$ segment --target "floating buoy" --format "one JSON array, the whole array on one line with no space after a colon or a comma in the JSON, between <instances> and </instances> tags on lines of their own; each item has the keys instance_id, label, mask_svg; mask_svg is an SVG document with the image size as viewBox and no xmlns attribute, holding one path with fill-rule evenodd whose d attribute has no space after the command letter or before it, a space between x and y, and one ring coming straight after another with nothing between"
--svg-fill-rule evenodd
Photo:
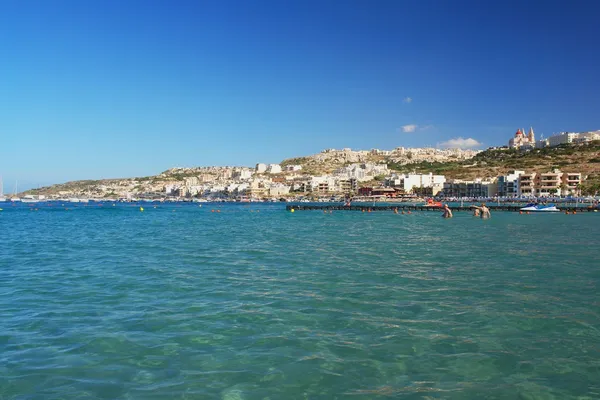
<instances>
[{"instance_id":1,"label":"floating buoy","mask_svg":"<svg viewBox=\"0 0 600 400\"><path fill-rule=\"evenodd\" d=\"M211 209L211 212L214 213L216 211L213 209Z\"/></svg>"},{"instance_id":2,"label":"floating buoy","mask_svg":"<svg viewBox=\"0 0 600 400\"><path fill-rule=\"evenodd\" d=\"M141 207L138 209L142 212L145 210L143 209L145 208Z\"/></svg>"},{"instance_id":3,"label":"floating buoy","mask_svg":"<svg viewBox=\"0 0 600 400\"><path fill-rule=\"evenodd\" d=\"M295 212L295 209L293 208L289 211L293 213ZM252 210L251 211L252 213Z\"/></svg>"}]
</instances>

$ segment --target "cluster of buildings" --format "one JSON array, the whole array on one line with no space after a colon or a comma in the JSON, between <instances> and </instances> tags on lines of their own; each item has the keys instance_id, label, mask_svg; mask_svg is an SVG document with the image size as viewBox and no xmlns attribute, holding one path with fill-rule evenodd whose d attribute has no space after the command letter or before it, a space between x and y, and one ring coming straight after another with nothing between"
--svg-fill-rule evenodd
<instances>
[{"instance_id":1,"label":"cluster of buildings","mask_svg":"<svg viewBox=\"0 0 600 400\"><path fill-rule=\"evenodd\" d=\"M455 198L479 198L502 197L506 198L523 197L541 197L579 195L582 183L585 178L579 172L563 172L556 169L545 173L527 173L523 171L512 171L508 174L489 179L462 180L456 179L446 180L443 175L419 174L392 175L386 179L384 187L374 188L361 188L358 193L367 196L380 195L388 197L395 197L410 194L426 196L439 196Z\"/></svg>"},{"instance_id":2,"label":"cluster of buildings","mask_svg":"<svg viewBox=\"0 0 600 400\"><path fill-rule=\"evenodd\" d=\"M388 162L403 164L422 161L458 161L472 158L478 151L454 149L410 148L399 147L391 150L354 151L348 148L340 150L329 149L315 155L278 164L257 163L254 168L244 167L228 167L173 168L153 177L98 181L74 190L66 187L56 195L64 197L113 198L161 198L165 197L219 199L276 199L295 196L328 197L340 195L349 196L375 196L398 197L403 196L496 197L544 196L578 194L583 178L581 174L556 170L544 173L527 173L523 171L514 171L506 175L485 179L467 180L447 179L442 175L409 173L399 174L388 169ZM536 144L534 132L531 128L526 135L521 129L510 142L510 147L527 148ZM550 144L563 140L596 140L600 131L577 134L561 134L559 139L544 139Z\"/></svg>"},{"instance_id":3,"label":"cluster of buildings","mask_svg":"<svg viewBox=\"0 0 600 400\"><path fill-rule=\"evenodd\" d=\"M525 134L525 129L518 129L513 138L510 139L508 144L509 148L528 150L536 148L554 147L565 144L578 143L588 143L596 140L600 140L600 130L576 133L572 132L563 132L559 134L551 136L547 138L542 138L536 141L534 132L531 126L527 134Z\"/></svg>"},{"instance_id":4,"label":"cluster of buildings","mask_svg":"<svg viewBox=\"0 0 600 400\"><path fill-rule=\"evenodd\" d=\"M254 169L242 167L217 167L193 169L174 169L164 172L165 177L181 177L174 181L164 183L164 195L180 197L234 197L261 198L266 197L277 198L288 195L292 192L301 193L311 193L319 195L346 193L356 193L360 182L368 181L378 177L384 177L390 173L387 164L365 163L356 163L340 167L330 174L315 176L303 174L301 165L292 165L266 164L258 163ZM192 175L182 177L180 175Z\"/></svg>"},{"instance_id":5,"label":"cluster of buildings","mask_svg":"<svg viewBox=\"0 0 600 400\"><path fill-rule=\"evenodd\" d=\"M372 161L373 158L384 157L393 162L400 164L404 164L424 161L433 162L441 162L461 160L466 160L475 156L480 150L461 149L457 148L441 149L428 147L422 148L412 148L398 147L391 150L383 150L377 149L353 151L350 147L339 150L333 149L327 149L318 154L312 156L315 162L326 163L360 163Z\"/></svg>"},{"instance_id":6,"label":"cluster of buildings","mask_svg":"<svg viewBox=\"0 0 600 400\"><path fill-rule=\"evenodd\" d=\"M585 178L581 173L575 172L563 172L557 169L548 172L542 173L519 171L512 171L506 175L500 176L494 179L488 180L480 180L468 181L452 180L444 183L443 194L448 197L494 197L496 196L508 198L517 197L541 197L558 196L579 195L582 183Z\"/></svg>"},{"instance_id":7,"label":"cluster of buildings","mask_svg":"<svg viewBox=\"0 0 600 400\"><path fill-rule=\"evenodd\" d=\"M423 161L435 161L464 160L472 158L479 151L455 149L414 148L399 147L392 150L354 150L346 148L340 150L328 149L309 157L312 165L323 166L339 166L330 173L312 175L306 174L301 165L286 165L258 163L253 169L242 167L216 167L188 169L180 168L167 171L160 175L185 177L164 184L164 195L180 197L197 197L276 198L293 194L322 196L360 194L361 182L376 180L387 187L386 193L403 194L416 193L433 195L442 190L445 177L437 175L423 175L415 174L399 175L391 172L386 164L390 161L402 164Z\"/></svg>"}]
</instances>

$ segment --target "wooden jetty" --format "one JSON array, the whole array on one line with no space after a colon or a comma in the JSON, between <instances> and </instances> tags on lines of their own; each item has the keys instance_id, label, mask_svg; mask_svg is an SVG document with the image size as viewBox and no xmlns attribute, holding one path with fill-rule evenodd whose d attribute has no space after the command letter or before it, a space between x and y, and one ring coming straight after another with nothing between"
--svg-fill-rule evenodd
<instances>
[{"instance_id":1,"label":"wooden jetty","mask_svg":"<svg viewBox=\"0 0 600 400\"><path fill-rule=\"evenodd\" d=\"M366 205L353 205L347 206L340 204L314 205L315 204L292 204L286 206L287 211L321 210L324 211L360 211L364 212L387 211L413 211L436 212L443 212L443 207L419 205L407 205L403 204L395 205L391 204L387 205L376 205L372 206ZM523 205L487 205L491 212L498 211L519 212ZM598 208L586 207L563 206L557 205L561 212L589 212L598 211ZM469 206L448 206L454 212L472 212L473 208Z\"/></svg>"}]
</instances>

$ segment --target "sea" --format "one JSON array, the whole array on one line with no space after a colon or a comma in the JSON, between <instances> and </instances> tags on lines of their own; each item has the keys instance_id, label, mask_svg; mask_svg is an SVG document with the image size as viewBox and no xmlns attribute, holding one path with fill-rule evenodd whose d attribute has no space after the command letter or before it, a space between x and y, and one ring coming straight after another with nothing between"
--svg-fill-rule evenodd
<instances>
[{"instance_id":1,"label":"sea","mask_svg":"<svg viewBox=\"0 0 600 400\"><path fill-rule=\"evenodd\" d=\"M523 215L496 211L488 221L457 211L452 219L442 219L439 212L416 212L402 215L386 211L367 213L355 211L286 211L285 204L238 203L170 204L58 203L3 205L0 214L0 399L219 399L224 400L329 399L582 399L600 399L600 213Z\"/></svg>"}]
</instances>

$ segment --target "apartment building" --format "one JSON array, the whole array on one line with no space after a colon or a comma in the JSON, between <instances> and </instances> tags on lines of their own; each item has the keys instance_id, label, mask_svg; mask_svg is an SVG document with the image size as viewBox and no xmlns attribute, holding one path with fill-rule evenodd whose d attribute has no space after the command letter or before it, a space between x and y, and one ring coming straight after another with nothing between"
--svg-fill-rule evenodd
<instances>
[{"instance_id":1,"label":"apartment building","mask_svg":"<svg viewBox=\"0 0 600 400\"><path fill-rule=\"evenodd\" d=\"M543 173L529 173L520 175L519 180L519 195L524 196L562 196L579 193L578 192L583 179L581 173L567 172L563 172L557 169Z\"/></svg>"},{"instance_id":2,"label":"apartment building","mask_svg":"<svg viewBox=\"0 0 600 400\"><path fill-rule=\"evenodd\" d=\"M457 197L459 198L464 197L468 198L489 197L493 196L497 194L497 187L495 182L490 182L478 180L472 181L451 180L445 182L443 185L443 194L447 197Z\"/></svg>"},{"instance_id":3,"label":"apartment building","mask_svg":"<svg viewBox=\"0 0 600 400\"><path fill-rule=\"evenodd\" d=\"M517 197L519 194L519 177L526 172L524 171L517 170L509 172L507 175L499 176L497 181L498 195L502 197Z\"/></svg>"}]
</instances>

